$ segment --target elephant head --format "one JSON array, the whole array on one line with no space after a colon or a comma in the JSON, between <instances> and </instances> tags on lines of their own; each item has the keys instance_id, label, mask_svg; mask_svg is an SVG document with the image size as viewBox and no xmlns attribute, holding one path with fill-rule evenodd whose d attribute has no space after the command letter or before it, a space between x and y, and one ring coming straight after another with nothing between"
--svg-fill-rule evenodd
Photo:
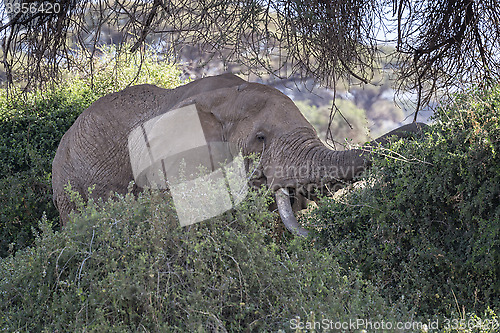
<instances>
[{"instance_id":1,"label":"elephant head","mask_svg":"<svg viewBox=\"0 0 500 333\"><path fill-rule=\"evenodd\" d=\"M217 143L228 143L231 155L241 153L245 156L255 153L261 157L253 175L252 185L266 185L275 192L277 206L284 224L291 232L307 236L307 231L299 226L294 216L289 196L291 192L304 195L310 194L312 189L328 184L333 187L350 181L370 164L368 153L360 150L334 151L323 145L313 128L290 99L276 89L260 84L247 82L231 74L225 74L219 76L204 78L172 90L164 89L149 85L134 86L101 98L81 114L62 139L54 159L52 175L53 179L54 201L60 212L63 225L67 221L69 212L74 208L64 188L68 183L86 199L87 188L94 186L92 197L107 197L111 191L125 193L130 182L137 177L131 157L131 147L137 150L139 146L130 143L131 133L144 133L152 119L160 118L167 123L165 139L159 133L160 146L178 145L171 138L176 129L190 131L191 124L168 125L174 110L182 110L189 105L199 121L196 126L201 127L206 144L213 149ZM418 130L419 125L413 123L374 141L384 143L389 135Z\"/></svg>"}]
</instances>

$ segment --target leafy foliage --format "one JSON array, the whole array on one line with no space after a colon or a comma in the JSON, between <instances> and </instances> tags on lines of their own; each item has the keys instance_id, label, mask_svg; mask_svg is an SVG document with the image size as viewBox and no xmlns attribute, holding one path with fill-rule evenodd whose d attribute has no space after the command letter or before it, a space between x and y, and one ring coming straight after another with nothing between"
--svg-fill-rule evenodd
<instances>
[{"instance_id":1,"label":"leafy foliage","mask_svg":"<svg viewBox=\"0 0 500 333\"><path fill-rule=\"evenodd\" d=\"M120 90L133 83L151 83L168 88L172 88L181 84L180 73L177 68L169 64L157 62L154 57L142 64L142 74L138 74L136 56L124 55L111 61L112 50L106 50L103 57L96 60L95 67L100 73L93 78L85 73L67 73L66 81L50 90L33 92L26 95L20 95L19 99L7 98L5 90L0 92L0 243L0 257L6 256L9 248L14 251L32 243L33 239L31 229L36 226L44 211L49 220L57 223L58 215L53 203L50 177L52 161L60 139L81 112L97 99L112 91Z\"/></svg>"},{"instance_id":2,"label":"leafy foliage","mask_svg":"<svg viewBox=\"0 0 500 333\"><path fill-rule=\"evenodd\" d=\"M457 96L455 104L438 110L436 114L436 123L422 141L396 141L390 146L390 150L380 149L364 188L351 191L335 199L325 199L311 218L312 222L324 227L320 233L321 245L327 246L344 267L359 269L365 277L379 285L388 299L394 302L400 300L412 306L417 312L426 314L449 313L464 308L482 311L489 305L499 306L500 276L499 272L500 250L500 124L499 119L500 87L489 91L475 90Z\"/></svg>"},{"instance_id":3,"label":"leafy foliage","mask_svg":"<svg viewBox=\"0 0 500 333\"><path fill-rule=\"evenodd\" d=\"M105 203L90 202L86 207L80 206L82 214L72 214L72 220L63 231L53 232L45 219L41 224L42 233L37 237L36 247L22 250L0 262L0 326L9 331L88 331L92 332L113 331L146 331L150 332L183 331L194 332L217 331L240 332L246 329L254 331L273 331L290 328L290 320L299 317L312 319L333 318L346 321L354 315L364 318L400 318L397 309L387 305L372 285L363 281L355 270L346 271L340 268L333 257L324 251L312 249L306 240L296 239L288 243L287 247L280 248L270 240L262 224L273 220L267 208L269 197L263 192L255 191L236 209L220 217L184 228L178 226L169 195L143 192L136 200L132 195L120 196Z\"/></svg>"}]
</instances>

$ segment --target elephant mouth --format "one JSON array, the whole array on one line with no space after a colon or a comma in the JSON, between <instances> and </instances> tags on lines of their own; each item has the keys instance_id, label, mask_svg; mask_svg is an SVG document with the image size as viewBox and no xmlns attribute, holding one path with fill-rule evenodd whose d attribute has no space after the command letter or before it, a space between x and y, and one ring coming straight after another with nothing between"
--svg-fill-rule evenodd
<instances>
[{"instance_id":1,"label":"elephant mouth","mask_svg":"<svg viewBox=\"0 0 500 333\"><path fill-rule=\"evenodd\" d=\"M280 216L286 228L292 233L300 236L307 237L309 232L305 229L301 227L297 221L293 212L291 201L290 193L287 188L279 188L275 193L276 202Z\"/></svg>"},{"instance_id":2,"label":"elephant mouth","mask_svg":"<svg viewBox=\"0 0 500 333\"><path fill-rule=\"evenodd\" d=\"M251 178L250 185L254 187L266 186L274 192L277 206L279 214L285 226L291 233L306 237L309 232L300 226L296 219L292 208L293 194L296 190L297 184L297 180L289 179L283 180L282 178L279 182L275 182L274 179L270 179L261 173L259 177Z\"/></svg>"},{"instance_id":3,"label":"elephant mouth","mask_svg":"<svg viewBox=\"0 0 500 333\"><path fill-rule=\"evenodd\" d=\"M292 206L294 198L294 194L298 194L298 189L302 187L296 179L281 179L277 182L268 179L264 176L267 185L274 193L276 203L280 217L286 228L292 233L300 236L307 237L309 232L300 226L294 214ZM264 179L260 179L262 182Z\"/></svg>"},{"instance_id":4,"label":"elephant mouth","mask_svg":"<svg viewBox=\"0 0 500 333\"><path fill-rule=\"evenodd\" d=\"M262 174L259 177L253 178L251 181L251 185L255 187L266 186L274 192L277 208L282 221L287 229L292 233L306 238L309 232L300 226L294 214L294 211L292 207L294 201L299 195L311 200L317 200L316 192L322 187L305 179L287 178L282 178L278 180L275 178L269 178Z\"/></svg>"},{"instance_id":5,"label":"elephant mouth","mask_svg":"<svg viewBox=\"0 0 500 333\"><path fill-rule=\"evenodd\" d=\"M294 198L302 196L310 200L317 201L318 199L318 195L323 195L332 191L334 192L345 185L338 183L322 183L318 184L314 183L302 183L295 181L295 183L289 181L287 182L281 182L278 184L274 184L270 187L274 192L277 206L281 219L288 230L292 233L300 236L307 237L309 233L307 230L301 227L296 218L292 207Z\"/></svg>"}]
</instances>

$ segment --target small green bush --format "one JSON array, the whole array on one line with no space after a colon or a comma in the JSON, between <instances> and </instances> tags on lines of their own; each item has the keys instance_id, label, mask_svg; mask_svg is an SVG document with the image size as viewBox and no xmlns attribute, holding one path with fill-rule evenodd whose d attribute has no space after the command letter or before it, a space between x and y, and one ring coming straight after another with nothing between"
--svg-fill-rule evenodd
<instances>
[{"instance_id":1,"label":"small green bush","mask_svg":"<svg viewBox=\"0 0 500 333\"><path fill-rule=\"evenodd\" d=\"M25 101L0 99L0 252L0 257L6 256L9 245L14 250L24 247L32 243L33 237L31 229L36 226L43 213L52 221L58 221L58 214L52 203L51 174L51 164L60 139L79 114L89 103L85 96L74 93L65 89L49 92L43 95L34 94Z\"/></svg>"},{"instance_id":2,"label":"small green bush","mask_svg":"<svg viewBox=\"0 0 500 333\"><path fill-rule=\"evenodd\" d=\"M435 122L423 140L393 142L389 150L379 150L381 157L375 159L373 169L367 177L366 186L335 199L325 199L311 219L311 223L324 226L319 238L321 246L327 246L343 267L359 269L363 276L379 286L389 302L403 301L420 314L448 314L464 309L481 312L489 306L500 307L500 174L500 87L490 91L473 91L458 96L454 105L437 110Z\"/></svg>"},{"instance_id":3,"label":"small green bush","mask_svg":"<svg viewBox=\"0 0 500 333\"><path fill-rule=\"evenodd\" d=\"M307 240L295 239L282 249L270 240L262 222L272 223L273 217L267 209L269 198L264 192L251 191L249 198L232 211L220 217L183 228L178 227L170 196L159 193L142 193L136 200L132 195L120 196L106 203L91 202L85 207L81 206L82 214L73 214L71 222L62 231L54 232L45 220L41 224L42 233L38 236L35 247L22 250L0 261L0 327L9 332L130 332L134 331L157 332L175 331L190 332L226 331L230 332L291 330L291 320L329 320L347 321L351 318L402 320L397 307L387 305L372 285L362 280L355 270L343 271L329 253L309 247Z\"/></svg>"},{"instance_id":4,"label":"small green bush","mask_svg":"<svg viewBox=\"0 0 500 333\"><path fill-rule=\"evenodd\" d=\"M110 92L120 90L130 84L150 83L167 88L173 88L181 84L180 71L172 65L160 62L151 54L143 62L138 73L140 63L136 56L125 53L116 54L116 50L104 50L103 57L96 59L94 68L99 72L92 80L86 73L68 73L66 79L58 86L47 90L20 94L19 98L7 97L5 91L0 91L0 257L5 257L8 253L33 243L32 227L36 227L44 211L49 221L53 221L54 227L58 226L58 214L52 202L51 175L51 165L60 140L79 114L98 98Z\"/></svg>"}]
</instances>

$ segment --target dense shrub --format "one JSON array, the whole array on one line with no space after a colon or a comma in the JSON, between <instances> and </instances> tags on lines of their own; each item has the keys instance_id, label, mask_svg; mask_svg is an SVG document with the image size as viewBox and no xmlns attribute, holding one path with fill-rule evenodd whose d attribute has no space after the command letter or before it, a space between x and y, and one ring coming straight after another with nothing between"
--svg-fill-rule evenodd
<instances>
[{"instance_id":1,"label":"dense shrub","mask_svg":"<svg viewBox=\"0 0 500 333\"><path fill-rule=\"evenodd\" d=\"M116 51L108 50L103 57L96 60L95 68L99 73L92 79L85 73L72 73L58 86L43 92L39 91L25 94L20 94L19 98L7 97L5 91L0 92L0 257L6 257L9 247L14 251L32 243L33 237L31 230L38 222L44 211L49 220L58 226L58 214L52 202L51 178L51 164L60 139L81 112L98 98L112 91L120 90L129 84L151 83L168 88L172 88L181 84L180 71L171 65L157 62L151 57L142 64L141 71L138 75L138 59L128 54L122 54L112 62L109 54Z\"/></svg>"},{"instance_id":2,"label":"dense shrub","mask_svg":"<svg viewBox=\"0 0 500 333\"><path fill-rule=\"evenodd\" d=\"M500 307L500 153L500 88L490 91L472 91L458 96L454 104L438 110L435 117L436 122L422 140L412 141L395 141L389 150L380 150L364 188L351 191L335 199L325 199L311 219L311 223L325 227L320 233L320 245L329 247L332 254L343 266L359 269L364 277L376 283L390 302L402 301L411 306L420 314L449 314L455 311L483 311L488 305Z\"/></svg>"},{"instance_id":3,"label":"dense shrub","mask_svg":"<svg viewBox=\"0 0 500 333\"><path fill-rule=\"evenodd\" d=\"M21 248L31 243L33 239L31 228L36 226L44 211L49 219L56 221L58 215L52 203L51 176L51 164L60 139L78 115L90 102L84 95L78 94L67 89L42 94L34 94L24 101L20 100L8 100L4 99L0 101L0 214L0 256L6 256L9 245L13 245L11 250Z\"/></svg>"},{"instance_id":4,"label":"dense shrub","mask_svg":"<svg viewBox=\"0 0 500 333\"><path fill-rule=\"evenodd\" d=\"M324 251L311 249L306 240L296 239L282 249L269 239L262 224L272 222L272 215L267 209L268 197L261 192L251 192L249 198L232 211L218 218L183 228L179 227L168 194L142 193L136 200L132 195L118 197L104 204L91 203L60 232L55 232L43 221L35 247L22 250L0 262L0 327L7 331L38 332L129 332L133 331L158 332L174 331L187 332L224 332L292 330L291 319L347 321L351 318L401 320L402 309L387 305L372 285L363 281L355 270L343 271L331 255Z\"/></svg>"}]
</instances>

